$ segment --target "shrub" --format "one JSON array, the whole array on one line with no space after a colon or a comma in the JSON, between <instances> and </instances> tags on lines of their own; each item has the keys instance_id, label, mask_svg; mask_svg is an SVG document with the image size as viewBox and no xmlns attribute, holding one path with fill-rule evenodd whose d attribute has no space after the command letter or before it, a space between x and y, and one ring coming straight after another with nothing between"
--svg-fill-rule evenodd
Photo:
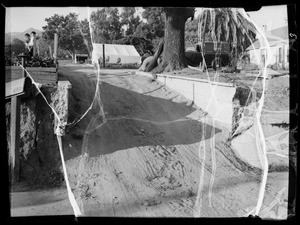
<instances>
[{"instance_id":1,"label":"shrub","mask_svg":"<svg viewBox=\"0 0 300 225\"><path fill-rule=\"evenodd\" d=\"M41 189L49 188L53 188L61 186L61 185L64 180L63 174L60 171L47 169L44 169L39 173L40 174L33 179L33 184L32 184L34 188L43 188Z\"/></svg>"},{"instance_id":2,"label":"shrub","mask_svg":"<svg viewBox=\"0 0 300 225\"><path fill-rule=\"evenodd\" d=\"M138 69L140 66L140 64L136 63L132 63L120 64L110 63L112 64L108 64L107 63L106 68L115 69Z\"/></svg>"}]
</instances>

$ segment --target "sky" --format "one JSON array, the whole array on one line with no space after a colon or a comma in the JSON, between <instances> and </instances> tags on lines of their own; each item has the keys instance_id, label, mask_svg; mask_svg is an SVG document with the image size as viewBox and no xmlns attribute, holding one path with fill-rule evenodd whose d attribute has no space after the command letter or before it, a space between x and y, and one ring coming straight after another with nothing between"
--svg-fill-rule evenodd
<instances>
[{"instance_id":1,"label":"sky","mask_svg":"<svg viewBox=\"0 0 300 225\"><path fill-rule=\"evenodd\" d=\"M10 7L6 7L6 21L5 32L22 32L31 27L37 29L42 30L42 27L46 25L45 18L51 17L55 14L64 15L64 16L72 12L79 14L79 19L82 20L88 17L88 7ZM282 26L287 25L287 9L286 5L282 5L278 6L272 6L262 7L259 11L253 12L248 12L251 18L261 29L263 25L268 25L268 29L275 29ZM196 11L195 17L201 10L199 7ZM89 8L90 12L99 8ZM143 10L141 8L140 12Z\"/></svg>"},{"instance_id":2,"label":"sky","mask_svg":"<svg viewBox=\"0 0 300 225\"><path fill-rule=\"evenodd\" d=\"M64 15L64 16L72 12L79 14L79 20L87 18L88 13L87 8L79 7L13 7L9 8L6 8L6 19L5 32L22 32L29 28L35 28L42 31L42 27L46 25L45 18L49 18L55 14Z\"/></svg>"},{"instance_id":3,"label":"sky","mask_svg":"<svg viewBox=\"0 0 300 225\"><path fill-rule=\"evenodd\" d=\"M282 5L278 6L273 6L263 7L259 10L254 12L248 12L248 13L250 17L258 26L258 27L262 28L263 25L267 25L268 29L272 30L283 26L288 25L287 20L287 6L285 5Z\"/></svg>"}]
</instances>

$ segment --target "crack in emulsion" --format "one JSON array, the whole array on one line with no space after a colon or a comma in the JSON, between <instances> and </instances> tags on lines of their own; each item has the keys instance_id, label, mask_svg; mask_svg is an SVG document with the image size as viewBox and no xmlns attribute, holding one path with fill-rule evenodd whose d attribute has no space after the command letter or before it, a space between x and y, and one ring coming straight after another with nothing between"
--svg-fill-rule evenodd
<instances>
[{"instance_id":1,"label":"crack in emulsion","mask_svg":"<svg viewBox=\"0 0 300 225\"><path fill-rule=\"evenodd\" d=\"M209 187L209 204L211 208L212 206L211 200L212 196L212 191L215 178L216 170L216 166L215 149L215 122L213 119L212 124L212 129L210 141L211 154L212 160L212 172Z\"/></svg>"},{"instance_id":2,"label":"crack in emulsion","mask_svg":"<svg viewBox=\"0 0 300 225\"><path fill-rule=\"evenodd\" d=\"M206 132L203 122L202 125L202 137L200 143L198 152L199 160L201 164L201 168L199 181L199 185L197 193L196 200L194 205L194 209L193 211L194 217L200 217L201 215L201 211L203 194L204 178L205 162L206 156L205 151L206 153L205 140ZM203 153L201 155L201 151L202 149ZM202 161L201 159L202 157Z\"/></svg>"},{"instance_id":3,"label":"crack in emulsion","mask_svg":"<svg viewBox=\"0 0 300 225\"><path fill-rule=\"evenodd\" d=\"M97 85L95 93L94 98L91 105L85 113L78 120L74 121L73 125L77 123L83 119L91 108L92 108L93 104L98 103L100 107L100 110L97 115L92 118L89 124L84 133L84 138L82 148L82 155L88 156L88 146L89 135L95 130L100 128L105 125L107 121L112 120L121 120L125 119L130 120L134 120L153 123L154 124L165 124L172 123L178 121L182 121L184 120L179 120L167 122L160 122L136 118L123 117L107 118L105 117L103 104L102 104L99 90L100 74L100 66L97 61ZM195 204L195 208L200 210L202 203L202 193L204 176L205 158L206 158L205 154L206 150L204 138L200 141L199 152L199 158L201 162L201 149L203 156L201 174L200 179L197 197ZM216 171L215 152L214 146L215 142L214 137L215 132L214 127L211 136L212 138L210 142L212 163L212 171L209 186L209 205L212 206L211 201L213 185ZM212 96L209 100L208 107L212 104L217 105L217 101L215 95L215 91L212 82L215 82L219 80L219 75L218 71L214 74L213 81L210 79L205 61L203 60L204 66L208 80L210 84ZM261 150L259 138L262 134L262 130L259 123L257 131L261 135L258 135L257 142L258 151L263 152L263 156L259 154L261 161L266 162L266 158L264 152L264 144ZM258 213L260 208L261 200L263 195L260 190L260 193L256 213ZM79 173L84 170L84 158L82 157L79 168ZM101 115L104 121L95 127L93 127L96 121ZM93 39L93 35L92 28L90 20L90 11L89 14L89 26L91 33L91 39ZM261 186L261 190L265 190L264 189L265 173L264 174L263 181ZM194 210L194 216L200 216L200 211ZM204 123L203 125L202 123L203 129L202 138L205 133ZM257 82L259 76L257 76L252 86ZM265 81L265 78L266 71L264 69L263 73ZM260 113L257 112L257 120L260 116ZM214 117L212 124L216 123ZM205 58L202 50L202 57ZM209 10L213 12L213 8ZM261 109L260 105L258 109ZM233 9L231 10L236 13ZM216 46L216 40L215 43L215 48ZM243 13L245 17L245 13L243 12ZM79 180L78 184L81 182ZM250 89L253 91L253 88Z\"/></svg>"},{"instance_id":4,"label":"crack in emulsion","mask_svg":"<svg viewBox=\"0 0 300 225\"><path fill-rule=\"evenodd\" d=\"M57 125L56 130L53 132L56 134L63 168L64 176L67 188L68 196L69 200L74 212L75 217L82 216L83 209L83 205L79 208L74 195L70 187L67 171L64 158L63 151L62 143L63 129L67 126L63 124L57 113L53 107L49 103L44 95L41 91L38 84L34 80L30 74L21 64L17 64L22 67L30 79L31 79L32 83L36 88L52 111L55 116ZM86 111L79 119L75 119L72 123L66 124L71 127L80 122L87 114L93 107L96 100L99 99L97 102L100 106L100 110L96 116L92 118L85 132L82 148L82 153L87 151L88 136L91 125L93 125L95 120L102 115L104 119L104 122L106 122L105 114L104 114L102 101L101 101L99 88L100 80L100 66L101 65L97 64L97 80L95 94L92 102L90 106ZM92 29L90 21L90 14L89 7L87 7L88 11L89 19L89 27L91 34ZM80 161L79 169L81 169L84 164Z\"/></svg>"},{"instance_id":5,"label":"crack in emulsion","mask_svg":"<svg viewBox=\"0 0 300 225\"><path fill-rule=\"evenodd\" d=\"M100 65L99 62L95 63L97 77L96 88L93 100L88 109L77 119L77 118L72 122L67 124L67 126L72 127L83 119L94 106L99 107L99 111L91 119L86 129L85 128L81 152L81 157L78 168L78 178L76 187L79 188L84 181L83 173L89 157L89 152L88 148L89 138L92 132L104 126L108 121L125 120L132 120L150 123L157 125L162 125L174 123L181 121L185 121L192 120L192 118L182 118L172 121L167 121L163 122L144 119L136 117L128 117L122 116L110 118L107 118L104 112L104 106L101 100L100 91ZM260 187L259 195L256 207L251 213L258 215L262 206L266 185L266 181L268 173L268 164L265 139L260 122L261 112L263 111L275 113L274 111L262 110L264 98L266 74L266 67L267 63L265 63L263 71L263 91L257 108L253 109L256 113L256 121L255 125L256 137L256 143L259 157L264 171ZM54 108L50 105L38 86L38 85L30 75L26 69L21 65L36 87L38 91L42 96L47 104L52 110L57 120L57 126L55 133L57 137L66 185L67 185L68 197L74 212L75 217L82 216L84 215L84 205L83 198L79 197L80 208L78 205L71 189L69 181L63 153L62 140L62 129L64 126L61 121ZM194 217L200 217L203 198L204 177L206 161L206 127L204 123L201 123L203 132L199 142L198 156L201 163L201 168L199 180L199 184L195 204L194 202L193 213ZM212 207L213 186L216 173L215 130L215 119L211 117L212 121L212 130L210 134L209 148L210 147L212 163L212 172L210 173L209 192L208 194L209 206ZM212 94L209 100L208 105L204 112L213 104L219 109L218 113L222 110L218 106L215 94L215 86L211 83L219 81L219 72L216 70L212 80L209 75L205 61L203 61L208 81L210 85ZM247 15L244 10L240 10L243 16L256 27L258 33L262 35L263 41L267 48L267 56L269 55L270 49L266 38L264 35ZM91 22L91 15L90 8L87 6L89 26L92 43L95 43L93 39L93 30ZM207 117L203 117L196 120L202 122L207 121ZM252 84L251 91L258 79L258 75ZM101 123L97 124L98 117L102 119ZM211 11L211 15L214 15L214 9L208 9ZM201 35L201 29L199 25L198 30ZM203 59L205 58L203 51L201 51ZM214 42L216 46L216 38L214 35ZM277 152L267 154L280 154ZM145 92L144 94L152 93L150 92ZM231 10L236 13L235 9Z\"/></svg>"},{"instance_id":6,"label":"crack in emulsion","mask_svg":"<svg viewBox=\"0 0 300 225\"><path fill-rule=\"evenodd\" d=\"M255 210L254 215L258 215L261 208L264 197L265 190L267 177L268 173L268 162L266 154L266 145L262 127L260 123L260 119L263 105L266 83L267 70L266 70L269 58L270 52L270 47L265 36L259 29L255 23L250 19L244 10L234 9L232 8L233 15L236 16L236 12L239 10L242 15L251 23L252 23L258 32L262 37L264 45L267 47L266 61L263 67L262 73L263 77L262 83L263 91L260 99L258 102L258 107L254 108L255 113L256 121L254 121L256 134L256 144L259 157L262 164L263 171L263 175L260 187L257 203ZM203 174L204 176L204 165L202 164L201 173L198 190L197 196L194 209L194 217L200 216L200 208L202 205ZM212 164L213 171L211 177L209 188L209 204L211 207L211 202L212 188L215 175L215 156L214 145L211 144ZM258 80L259 74L255 78L250 91L256 95L256 91L254 90L254 86ZM214 94L214 87L211 88L212 94L207 107L210 105L212 98L216 105L216 100ZM207 78L210 84L212 84L208 73L207 66L204 59L203 61L204 65L203 66L206 70ZM208 9L212 17L211 22L215 19L214 9ZM198 35L199 39L201 39L201 29L200 22L199 20L198 29ZM219 76L217 69L213 79L215 81L219 81ZM201 156L202 144L200 144L199 149L199 158L201 162ZM216 48L217 41L215 36L213 32L214 47ZM205 148L204 146L203 156L204 160L203 159L201 163L205 163ZM246 32L246 34L250 41L253 47L253 43ZM201 50L202 58L205 59L203 51ZM250 94L249 93L247 101L248 102L250 98ZM214 142L214 137L211 141L211 143ZM213 117L213 125L215 120ZM207 16L205 13L205 18ZM199 42L202 43L200 40ZM214 31L214 29L211 30Z\"/></svg>"},{"instance_id":7,"label":"crack in emulsion","mask_svg":"<svg viewBox=\"0 0 300 225\"><path fill-rule=\"evenodd\" d=\"M38 85L34 80L28 71L20 64L17 64L26 72L27 76L31 79L33 85L34 85L45 101L45 102L51 109L55 116L57 124L56 130L53 132L56 134L60 153L63 169L64 174L64 178L66 183L68 195L69 200L74 212L74 215L77 217L82 215L80 211L79 207L76 201L73 193L70 187L70 185L69 181L66 167L63 153L62 140L63 130L64 126L61 121L61 120L58 115L54 108L50 105L43 93L41 91Z\"/></svg>"},{"instance_id":8,"label":"crack in emulsion","mask_svg":"<svg viewBox=\"0 0 300 225\"><path fill-rule=\"evenodd\" d=\"M261 35L265 45L267 49L266 60L264 63L263 68L263 78L262 83L263 89L261 97L258 102L258 109L256 113L257 122L257 126L256 126L258 131L258 135L256 143L257 144L258 154L260 158L262 165L263 171L263 175L260 187L259 194L257 202L256 210L255 211L254 216L258 216L259 213L262 206L263 201L265 192L268 173L268 162L266 149L266 145L264 135L260 121L261 114L264 102L266 84L267 70L267 66L270 59L270 47L265 35L264 34L259 28L248 16L244 10L242 10L242 13L247 20L254 25L260 35ZM255 78L258 79L258 76Z\"/></svg>"},{"instance_id":9,"label":"crack in emulsion","mask_svg":"<svg viewBox=\"0 0 300 225\"><path fill-rule=\"evenodd\" d=\"M202 142L200 139L200 143L198 153L199 159L201 162L201 149L202 151L203 157L199 183L197 195L194 207L194 217L201 217L202 198L203 192L202 194L203 188L205 160L206 156L205 154L206 150L205 145L205 129L202 123L203 130L202 137ZM215 141L214 137L215 133L215 129L214 125L216 120L212 117L212 122L213 126L212 131L210 137L210 143L212 163L212 172L210 177L209 188L208 198L209 202L209 206L212 207L211 199L212 195L213 185L215 177L216 171L215 146ZM205 112L209 108L212 103L218 108L218 114L223 108L218 107L217 100L215 94L215 89L217 87L212 84L219 81L219 74L217 70L216 71L213 78L213 81L211 81L207 68L206 62L207 61L203 60L203 67L206 73L208 82L209 82L212 94L208 102L207 106L204 110ZM199 21L198 31L199 43L202 43L201 38L201 27ZM217 49L217 43L216 38L213 34L214 38L214 48ZM209 9L212 16L213 21L214 19L214 9ZM205 51L201 51L202 57L205 60L204 52ZM218 48L216 55L219 50Z\"/></svg>"},{"instance_id":10,"label":"crack in emulsion","mask_svg":"<svg viewBox=\"0 0 300 225\"><path fill-rule=\"evenodd\" d=\"M266 207L262 210L261 211L260 213L262 217L266 217L269 215L273 215L270 213L274 212L271 210L277 205L287 204L281 199L281 198L286 189L284 186L277 194L274 200ZM242 217L247 217L255 212L256 208L257 207L249 207L246 209L238 211L237 216ZM277 217L278 216L280 217L282 216L282 220L283 218L284 217L278 213ZM271 219L275 219L277 218L273 218Z\"/></svg>"}]
</instances>

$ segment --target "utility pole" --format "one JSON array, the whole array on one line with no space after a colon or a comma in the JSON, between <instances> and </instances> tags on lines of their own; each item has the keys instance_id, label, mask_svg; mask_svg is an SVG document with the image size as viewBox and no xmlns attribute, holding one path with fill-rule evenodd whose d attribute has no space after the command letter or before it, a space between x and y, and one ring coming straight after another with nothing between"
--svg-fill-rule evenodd
<instances>
[{"instance_id":1,"label":"utility pole","mask_svg":"<svg viewBox=\"0 0 300 225\"><path fill-rule=\"evenodd\" d=\"M53 54L55 65L57 64L57 55L58 41L58 36L56 32L54 35L54 56Z\"/></svg>"},{"instance_id":2,"label":"utility pole","mask_svg":"<svg viewBox=\"0 0 300 225\"><path fill-rule=\"evenodd\" d=\"M103 68L105 68L105 44L102 45L103 49Z\"/></svg>"}]
</instances>

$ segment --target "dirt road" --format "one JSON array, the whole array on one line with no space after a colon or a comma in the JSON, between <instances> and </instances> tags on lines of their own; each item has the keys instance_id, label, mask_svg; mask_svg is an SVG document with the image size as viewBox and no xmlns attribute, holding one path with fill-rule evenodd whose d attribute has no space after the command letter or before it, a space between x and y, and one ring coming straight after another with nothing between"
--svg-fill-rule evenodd
<instances>
[{"instance_id":1,"label":"dirt road","mask_svg":"<svg viewBox=\"0 0 300 225\"><path fill-rule=\"evenodd\" d=\"M213 124L211 118L183 97L159 83L155 81L151 82L147 77L135 75L128 70L102 70L98 94L95 98L96 102L83 120L76 124L63 139L64 150L68 172L72 188L81 211L86 216L181 217L229 217L244 216L256 206L259 191L260 175L243 163L236 159L232 150L227 147L226 143L227 131L219 125ZM74 119L84 113L92 103L96 87L97 76L93 67L81 65L66 65L60 68L60 75L72 83L72 92L70 98L70 120ZM288 173L270 173L260 216L265 217L285 218L287 214Z\"/></svg>"}]
</instances>

